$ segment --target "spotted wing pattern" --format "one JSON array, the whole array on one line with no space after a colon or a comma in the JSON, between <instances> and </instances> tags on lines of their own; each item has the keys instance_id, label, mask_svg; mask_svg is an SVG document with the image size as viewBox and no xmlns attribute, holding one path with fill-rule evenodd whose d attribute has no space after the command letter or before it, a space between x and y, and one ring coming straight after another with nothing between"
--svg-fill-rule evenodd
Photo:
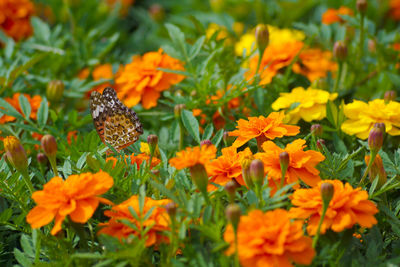
<instances>
[{"instance_id":1,"label":"spotted wing pattern","mask_svg":"<svg viewBox=\"0 0 400 267\"><path fill-rule=\"evenodd\" d=\"M107 143L113 147L118 151L136 142L141 134L143 134L143 128L135 112L125 106L118 98L114 89L108 87L104 89L103 94L95 91L91 93L90 104L91 112L95 127L101 139L104 143Z\"/></svg>"}]
</instances>

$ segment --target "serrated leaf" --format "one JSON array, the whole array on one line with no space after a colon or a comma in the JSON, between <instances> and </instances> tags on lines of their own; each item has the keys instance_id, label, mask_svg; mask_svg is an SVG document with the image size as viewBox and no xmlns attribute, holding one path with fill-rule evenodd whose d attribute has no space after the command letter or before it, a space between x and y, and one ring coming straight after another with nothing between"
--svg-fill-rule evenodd
<instances>
[{"instance_id":1,"label":"serrated leaf","mask_svg":"<svg viewBox=\"0 0 400 267\"><path fill-rule=\"evenodd\" d=\"M37 120L40 127L43 128L46 123L47 123L48 115L48 106L47 99L44 97L41 103L37 113Z\"/></svg>"},{"instance_id":2,"label":"serrated leaf","mask_svg":"<svg viewBox=\"0 0 400 267\"><path fill-rule=\"evenodd\" d=\"M27 98L22 94L20 95L19 96L19 103L23 113L24 114L26 119L28 119L30 117L31 111L31 106Z\"/></svg>"},{"instance_id":3,"label":"serrated leaf","mask_svg":"<svg viewBox=\"0 0 400 267\"><path fill-rule=\"evenodd\" d=\"M196 118L194 117L192 112L187 110L182 110L181 114L181 118L184 126L189 133L198 144L200 144L201 140L200 139L199 128L199 124Z\"/></svg>"}]
</instances>

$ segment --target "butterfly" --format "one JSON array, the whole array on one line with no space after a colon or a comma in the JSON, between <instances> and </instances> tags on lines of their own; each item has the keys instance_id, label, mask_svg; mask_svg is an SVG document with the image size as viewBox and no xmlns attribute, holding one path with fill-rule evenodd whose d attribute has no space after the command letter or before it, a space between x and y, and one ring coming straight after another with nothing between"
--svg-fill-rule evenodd
<instances>
[{"instance_id":1,"label":"butterfly","mask_svg":"<svg viewBox=\"0 0 400 267\"><path fill-rule=\"evenodd\" d=\"M136 113L124 105L118 98L114 88L108 87L104 89L102 94L96 91L92 92L90 98L90 107L94 125L99 136L103 143L108 144L115 148L118 151L129 146L138 140L139 136L143 133L142 125Z\"/></svg>"}]
</instances>

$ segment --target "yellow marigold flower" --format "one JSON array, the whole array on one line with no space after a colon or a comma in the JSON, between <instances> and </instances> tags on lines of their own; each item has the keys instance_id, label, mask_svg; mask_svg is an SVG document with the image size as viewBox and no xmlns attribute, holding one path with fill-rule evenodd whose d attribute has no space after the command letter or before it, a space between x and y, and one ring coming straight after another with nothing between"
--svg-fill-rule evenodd
<instances>
[{"instance_id":1,"label":"yellow marigold flower","mask_svg":"<svg viewBox=\"0 0 400 267\"><path fill-rule=\"evenodd\" d=\"M303 41L305 39L305 35L303 32L296 30L284 28L282 29L269 25L268 24L269 38L269 45L276 46L282 45L289 42L299 41ZM244 48L246 51L246 56L250 55L257 47L256 43L255 32L255 27L252 30L245 34L241 36L240 40L235 44L235 52L238 56L242 56Z\"/></svg>"},{"instance_id":2,"label":"yellow marigold flower","mask_svg":"<svg viewBox=\"0 0 400 267\"><path fill-rule=\"evenodd\" d=\"M145 245L148 247L160 243L169 243L169 239L161 232L169 230L170 219L164 206L172 201L167 199L161 200L154 200L148 197L145 197L142 213L139 204L139 198L135 195L118 205L113 206L111 210L106 211L103 213L111 219L107 222L98 224L102 227L98 234L105 234L116 237L121 240L127 238L132 234L141 238L141 233L139 232L146 231L144 237L146 241ZM135 218L133 216L129 210L131 206L139 217L144 219L141 223ZM121 220L126 220L137 226L136 229L128 226ZM150 210L153 210L145 220L144 218Z\"/></svg>"},{"instance_id":3,"label":"yellow marigold flower","mask_svg":"<svg viewBox=\"0 0 400 267\"><path fill-rule=\"evenodd\" d=\"M237 245L240 264L244 267L279 266L293 266L293 263L304 265L310 265L315 255L315 251L312 247L312 241L310 237L304 237L302 227L304 222L298 221L292 222L287 211L282 209L277 209L264 213L260 210L254 210L250 212L245 216L241 216L237 232ZM226 252L229 256L235 253L235 236L233 226L229 224L224 234L224 240L231 245Z\"/></svg>"},{"instance_id":4,"label":"yellow marigold flower","mask_svg":"<svg viewBox=\"0 0 400 267\"><path fill-rule=\"evenodd\" d=\"M376 99L366 103L362 101L355 100L351 103L344 106L344 114L348 119L341 126L342 131L350 135L355 135L361 139L367 139L370 131L374 124L378 122L385 124L387 134L395 136L400 135L400 103L395 101L391 101L387 103L382 99Z\"/></svg>"},{"instance_id":5,"label":"yellow marigold flower","mask_svg":"<svg viewBox=\"0 0 400 267\"><path fill-rule=\"evenodd\" d=\"M326 117L326 104L329 100L333 100L337 98L337 93L330 94L329 92L323 90L310 88L306 89L306 90L302 87L296 87L289 93L281 93L279 98L272 103L272 109L277 110L283 109L287 111L286 113L285 122L295 124L301 119L310 122L314 120L321 120ZM290 109L294 105L296 105L295 108Z\"/></svg>"},{"instance_id":6,"label":"yellow marigold flower","mask_svg":"<svg viewBox=\"0 0 400 267\"><path fill-rule=\"evenodd\" d=\"M253 138L261 141L260 146L264 140L272 140L276 138L280 138L284 136L294 136L298 134L300 127L296 126L287 125L282 122L285 116L282 112L272 112L266 117L262 116L256 117L249 117L247 121L243 119L238 120L237 123L236 130L229 132L229 136L237 136L237 138L232 145L234 147L239 147L243 145Z\"/></svg>"},{"instance_id":7,"label":"yellow marigold flower","mask_svg":"<svg viewBox=\"0 0 400 267\"><path fill-rule=\"evenodd\" d=\"M332 52L328 51L323 51L319 49L315 48L313 49L305 49L299 54L298 61L294 63L292 68L294 72L305 76L312 82L321 78L325 78L328 72L332 72L336 71L338 66L336 62L332 60Z\"/></svg>"},{"instance_id":8,"label":"yellow marigold flower","mask_svg":"<svg viewBox=\"0 0 400 267\"><path fill-rule=\"evenodd\" d=\"M212 144L210 145L202 145L201 147L197 146L192 148L188 147L184 150L176 153L176 157L169 159L170 166L171 165L177 169L182 169L190 167L194 167L195 165L200 164L204 165L204 166L210 162L210 161L216 157L217 148Z\"/></svg>"},{"instance_id":9,"label":"yellow marigold flower","mask_svg":"<svg viewBox=\"0 0 400 267\"><path fill-rule=\"evenodd\" d=\"M368 192L358 188L354 189L349 183L344 184L339 180L323 180L311 189L297 189L292 196L292 203L295 207L291 208L289 212L292 218L301 219L309 219L308 222L307 230L310 235L315 235L318 227L322 212L323 202L320 191L322 183L331 183L334 187L334 193L327 210L320 230L323 235L327 229L331 229L336 232L340 232L351 227L356 223L363 227L368 228L372 227L377 221L374 216L378 211L377 207L372 201L368 200Z\"/></svg>"},{"instance_id":10,"label":"yellow marigold flower","mask_svg":"<svg viewBox=\"0 0 400 267\"><path fill-rule=\"evenodd\" d=\"M174 70L184 70L183 63L163 53L162 49L160 49L156 52L148 52L141 57L139 56L134 56L131 63L125 65L117 76L115 80L117 86L116 90L119 98L123 100L124 104L131 107L141 102L144 108L148 109L157 105L157 101L160 96L162 91L169 89L173 85L178 83L184 79L184 76L172 73L168 73L158 69L158 68L162 68Z\"/></svg>"},{"instance_id":11,"label":"yellow marigold flower","mask_svg":"<svg viewBox=\"0 0 400 267\"><path fill-rule=\"evenodd\" d=\"M33 30L30 23L30 18L34 12L34 4L29 0L0 0L0 29L5 32L5 34L11 37L16 41L23 39L32 35Z\"/></svg>"},{"instance_id":12,"label":"yellow marigold flower","mask_svg":"<svg viewBox=\"0 0 400 267\"><path fill-rule=\"evenodd\" d=\"M217 32L216 40L221 40L225 39L225 44L230 44L232 41L230 37L230 35L226 27L215 23L210 23L208 26L208 27L205 34L207 39L209 39Z\"/></svg>"},{"instance_id":13,"label":"yellow marigold flower","mask_svg":"<svg viewBox=\"0 0 400 267\"><path fill-rule=\"evenodd\" d=\"M55 218L55 224L51 232L52 236L56 234L61 230L62 223L68 214L71 220L78 223L85 223L90 219L100 202L107 204L112 204L110 201L98 196L108 191L113 186L113 178L106 172L101 171L95 174L89 173L84 173L77 175L70 175L65 181L60 177L53 177L48 183L44 185L43 190L37 191L33 193L32 198L38 204L28 214L26 219L33 229L39 228L50 223Z\"/></svg>"}]
</instances>

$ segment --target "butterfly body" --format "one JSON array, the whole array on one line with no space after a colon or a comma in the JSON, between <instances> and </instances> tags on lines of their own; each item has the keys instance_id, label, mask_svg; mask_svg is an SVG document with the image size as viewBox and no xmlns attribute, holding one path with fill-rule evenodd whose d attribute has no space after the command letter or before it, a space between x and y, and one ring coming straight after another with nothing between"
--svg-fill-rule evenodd
<instances>
[{"instance_id":1,"label":"butterfly body","mask_svg":"<svg viewBox=\"0 0 400 267\"><path fill-rule=\"evenodd\" d=\"M92 92L90 99L90 105L91 113L96 130L103 142L108 144L115 148L118 151L136 142L141 134L143 134L143 128L135 112L125 106L118 98L114 89L108 87L104 89L102 94L96 91Z\"/></svg>"}]
</instances>

